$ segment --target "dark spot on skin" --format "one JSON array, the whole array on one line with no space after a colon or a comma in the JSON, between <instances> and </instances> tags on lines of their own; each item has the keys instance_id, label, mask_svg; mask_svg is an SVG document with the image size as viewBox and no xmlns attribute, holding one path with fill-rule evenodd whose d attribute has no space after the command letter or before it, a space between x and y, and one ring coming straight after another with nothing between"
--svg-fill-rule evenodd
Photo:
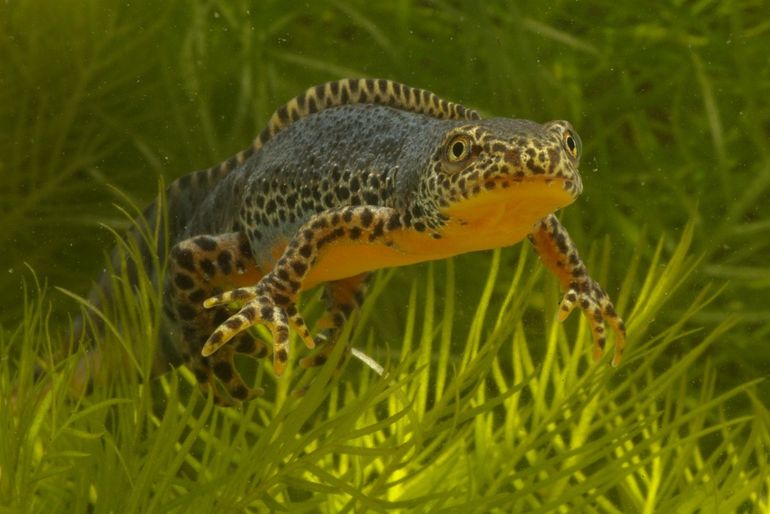
<instances>
[{"instance_id":1,"label":"dark spot on skin","mask_svg":"<svg viewBox=\"0 0 770 514\"><path fill-rule=\"evenodd\" d=\"M567 254L569 250L567 245L565 236L561 233L557 233L554 238L556 243L559 250L562 254Z\"/></svg>"},{"instance_id":2,"label":"dark spot on skin","mask_svg":"<svg viewBox=\"0 0 770 514\"><path fill-rule=\"evenodd\" d=\"M571 273L573 277L578 278L583 276L587 274L585 269L581 267L576 267L578 268L573 269Z\"/></svg>"},{"instance_id":3,"label":"dark spot on skin","mask_svg":"<svg viewBox=\"0 0 770 514\"><path fill-rule=\"evenodd\" d=\"M429 105L430 101L430 93L426 90L420 90L420 103L423 107L427 107Z\"/></svg>"},{"instance_id":4,"label":"dark spot on skin","mask_svg":"<svg viewBox=\"0 0 770 514\"><path fill-rule=\"evenodd\" d=\"M220 269L225 275L229 275L232 271L232 255L228 252L223 250L217 257L217 263Z\"/></svg>"},{"instance_id":5,"label":"dark spot on skin","mask_svg":"<svg viewBox=\"0 0 770 514\"><path fill-rule=\"evenodd\" d=\"M351 240L356 240L360 238L361 234L361 229L358 227L354 227L350 229L348 236Z\"/></svg>"},{"instance_id":6,"label":"dark spot on skin","mask_svg":"<svg viewBox=\"0 0 770 514\"><path fill-rule=\"evenodd\" d=\"M233 375L233 370L230 364L226 362L218 362L214 364L213 369L214 374L221 380L224 382L229 382Z\"/></svg>"},{"instance_id":7,"label":"dark spot on skin","mask_svg":"<svg viewBox=\"0 0 770 514\"><path fill-rule=\"evenodd\" d=\"M216 331L210 336L209 340L213 345L219 344L222 340L224 336L222 332L220 331Z\"/></svg>"},{"instance_id":8,"label":"dark spot on skin","mask_svg":"<svg viewBox=\"0 0 770 514\"><path fill-rule=\"evenodd\" d=\"M334 237L330 234L319 239L316 243L316 248L319 250L324 246L330 242L334 240Z\"/></svg>"},{"instance_id":9,"label":"dark spot on skin","mask_svg":"<svg viewBox=\"0 0 770 514\"><path fill-rule=\"evenodd\" d=\"M370 240L373 240L382 236L384 232L384 220L380 219L375 226L370 236Z\"/></svg>"},{"instance_id":10,"label":"dark spot on skin","mask_svg":"<svg viewBox=\"0 0 770 514\"><path fill-rule=\"evenodd\" d=\"M528 169L532 172L532 174L538 175L541 174L545 174L545 170L540 166L537 165L534 160L530 159L532 160L527 161L527 165Z\"/></svg>"},{"instance_id":11,"label":"dark spot on skin","mask_svg":"<svg viewBox=\"0 0 770 514\"><path fill-rule=\"evenodd\" d=\"M186 304L181 304L177 306L177 312L179 316L182 320L189 321L193 319L197 316L197 310L190 306Z\"/></svg>"},{"instance_id":12,"label":"dark spot on skin","mask_svg":"<svg viewBox=\"0 0 770 514\"><path fill-rule=\"evenodd\" d=\"M236 349L237 352L250 355L255 353L257 348L255 340L249 335L247 334L239 338L238 343Z\"/></svg>"},{"instance_id":13,"label":"dark spot on skin","mask_svg":"<svg viewBox=\"0 0 770 514\"><path fill-rule=\"evenodd\" d=\"M306 244L299 248L299 252L302 257L306 258L306 259L311 257L312 253L312 248L311 246Z\"/></svg>"},{"instance_id":14,"label":"dark spot on skin","mask_svg":"<svg viewBox=\"0 0 770 514\"><path fill-rule=\"evenodd\" d=\"M249 392L247 388L243 385L239 385L229 391L232 397L238 400L246 400L249 396Z\"/></svg>"},{"instance_id":15,"label":"dark spot on skin","mask_svg":"<svg viewBox=\"0 0 770 514\"><path fill-rule=\"evenodd\" d=\"M194 286L194 282L192 278L188 275L183 273L177 273L174 278L174 282L176 286L180 289L185 290L190 289Z\"/></svg>"},{"instance_id":16,"label":"dark spot on skin","mask_svg":"<svg viewBox=\"0 0 770 514\"><path fill-rule=\"evenodd\" d=\"M318 107L316 102L316 98L314 96L310 96L308 97L307 106L308 114L310 114L314 113L318 111Z\"/></svg>"},{"instance_id":17,"label":"dark spot on skin","mask_svg":"<svg viewBox=\"0 0 770 514\"><path fill-rule=\"evenodd\" d=\"M200 263L200 267L203 272L209 277L213 277L216 273L216 269L212 262L207 259L203 259Z\"/></svg>"},{"instance_id":18,"label":"dark spot on skin","mask_svg":"<svg viewBox=\"0 0 770 514\"><path fill-rule=\"evenodd\" d=\"M393 82L392 84L393 88L393 94L396 98L400 98L402 95L402 86L401 84L397 82Z\"/></svg>"},{"instance_id":19,"label":"dark spot on skin","mask_svg":"<svg viewBox=\"0 0 770 514\"><path fill-rule=\"evenodd\" d=\"M199 289L189 294L188 299L191 303L198 304L202 303L208 296L207 292L201 289Z\"/></svg>"},{"instance_id":20,"label":"dark spot on skin","mask_svg":"<svg viewBox=\"0 0 770 514\"><path fill-rule=\"evenodd\" d=\"M288 352L283 348L277 351L276 356L277 358L280 362L285 363L288 359Z\"/></svg>"},{"instance_id":21,"label":"dark spot on skin","mask_svg":"<svg viewBox=\"0 0 770 514\"><path fill-rule=\"evenodd\" d=\"M266 306L261 308L260 312L260 316L262 320L268 322L273 320L273 310L270 306Z\"/></svg>"},{"instance_id":22,"label":"dark spot on skin","mask_svg":"<svg viewBox=\"0 0 770 514\"><path fill-rule=\"evenodd\" d=\"M228 328L234 331L236 331L240 329L243 323L242 322L239 318L233 318L226 321L225 321L224 325Z\"/></svg>"},{"instance_id":23,"label":"dark spot on skin","mask_svg":"<svg viewBox=\"0 0 770 514\"><path fill-rule=\"evenodd\" d=\"M364 209L361 213L360 218L361 224L364 228L368 228L371 224L373 220L373 215L372 211L368 209Z\"/></svg>"},{"instance_id":24,"label":"dark spot on skin","mask_svg":"<svg viewBox=\"0 0 770 514\"><path fill-rule=\"evenodd\" d=\"M209 380L210 375L208 371L204 369L198 368L194 368L193 371L197 381L200 383L207 383Z\"/></svg>"},{"instance_id":25,"label":"dark spot on skin","mask_svg":"<svg viewBox=\"0 0 770 514\"><path fill-rule=\"evenodd\" d=\"M173 251L171 256L175 261L178 266L191 272L195 271L194 259L193 252L188 249L180 249L179 247L175 247Z\"/></svg>"},{"instance_id":26,"label":"dark spot on skin","mask_svg":"<svg viewBox=\"0 0 770 514\"><path fill-rule=\"evenodd\" d=\"M216 241L212 238L207 236L198 236L193 241L201 250L208 251L212 251L216 249L217 245Z\"/></svg>"},{"instance_id":27,"label":"dark spot on skin","mask_svg":"<svg viewBox=\"0 0 770 514\"><path fill-rule=\"evenodd\" d=\"M294 261L291 265L295 273L300 276L304 275L307 269L307 266L303 263L298 261Z\"/></svg>"},{"instance_id":28,"label":"dark spot on skin","mask_svg":"<svg viewBox=\"0 0 770 514\"><path fill-rule=\"evenodd\" d=\"M248 298L251 294L249 292L243 289L236 289L231 292L231 295L234 300L240 300Z\"/></svg>"},{"instance_id":29,"label":"dark spot on skin","mask_svg":"<svg viewBox=\"0 0 770 514\"><path fill-rule=\"evenodd\" d=\"M289 116L286 107L286 105L282 105L281 108L276 111L276 113L279 119L283 125L286 125L290 120L289 121Z\"/></svg>"},{"instance_id":30,"label":"dark spot on skin","mask_svg":"<svg viewBox=\"0 0 770 514\"><path fill-rule=\"evenodd\" d=\"M240 310L240 314L244 317L250 322L254 320L256 313L256 309L254 306L250 305Z\"/></svg>"}]
</instances>

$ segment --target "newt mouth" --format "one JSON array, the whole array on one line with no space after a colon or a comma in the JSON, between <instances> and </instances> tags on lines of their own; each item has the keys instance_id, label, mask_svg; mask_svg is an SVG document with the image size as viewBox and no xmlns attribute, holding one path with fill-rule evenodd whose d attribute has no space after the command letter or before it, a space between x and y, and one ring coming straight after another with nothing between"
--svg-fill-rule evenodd
<instances>
[{"instance_id":1,"label":"newt mouth","mask_svg":"<svg viewBox=\"0 0 770 514\"><path fill-rule=\"evenodd\" d=\"M545 177L528 177L524 178L500 177L492 181L488 181L473 191L468 197L452 203L442 210L443 214L458 220L498 220L507 219L507 223L513 222L531 225L540 219L573 202L581 191L582 185L579 180Z\"/></svg>"},{"instance_id":2,"label":"newt mouth","mask_svg":"<svg viewBox=\"0 0 770 514\"><path fill-rule=\"evenodd\" d=\"M523 187L527 188L531 187L538 188L544 186L548 191L552 188L560 189L569 194L574 201L582 192L582 182L577 171L572 178L538 176L518 177L500 177L491 182L484 183L484 189L488 190L501 189L508 189L518 187ZM483 195L485 192L478 192L478 195Z\"/></svg>"}]
</instances>

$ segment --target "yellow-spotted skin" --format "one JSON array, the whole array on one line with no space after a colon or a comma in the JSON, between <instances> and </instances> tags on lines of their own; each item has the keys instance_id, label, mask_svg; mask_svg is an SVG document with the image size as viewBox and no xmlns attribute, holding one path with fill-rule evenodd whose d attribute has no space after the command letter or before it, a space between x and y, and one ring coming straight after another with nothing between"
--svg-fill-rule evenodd
<instances>
[{"instance_id":1,"label":"yellow-spotted skin","mask_svg":"<svg viewBox=\"0 0 770 514\"><path fill-rule=\"evenodd\" d=\"M368 274L378 269L440 259L467 252L509 246L529 237L547 267L555 273L566 292L560 309L564 318L575 306L582 310L590 322L597 358L603 354L606 322L615 333L615 365L619 362L626 330L606 293L588 274L570 238L552 213L574 201L583 189L578 169L582 143L568 121L542 123L504 118L483 119L474 111L425 91L386 80L346 79L312 87L277 110L250 148L219 165L178 179L168 189L170 239L165 294L167 315L179 330L181 360L191 367L202 386L224 404L251 398L262 392L245 384L233 363L234 352L260 356L273 352L275 372L281 374L289 357L289 333L296 332L309 349L322 339L326 342L314 357L302 360L305 366L323 363L339 329L362 301ZM299 292L325 283L329 306L323 338L313 334L295 305ZM266 345L246 330L255 323L267 326L273 339ZM150 220L157 215L152 205L144 215ZM241 306L235 313L228 310L234 303Z\"/></svg>"}]
</instances>

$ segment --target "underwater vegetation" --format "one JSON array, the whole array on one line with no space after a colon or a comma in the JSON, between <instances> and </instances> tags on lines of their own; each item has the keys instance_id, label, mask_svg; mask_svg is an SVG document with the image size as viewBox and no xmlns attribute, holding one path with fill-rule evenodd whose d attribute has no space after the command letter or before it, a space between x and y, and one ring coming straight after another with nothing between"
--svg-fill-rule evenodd
<instances>
[{"instance_id":1,"label":"underwater vegetation","mask_svg":"<svg viewBox=\"0 0 770 514\"><path fill-rule=\"evenodd\" d=\"M371 2L116 2L39 0L0 3L0 285L4 292L0 318L0 512L388 512L767 512L770 508L770 401L770 265L770 67L766 66L770 27L763 1L663 2L648 11L621 2ZM117 299L104 313L108 328L101 341L109 371L87 396L73 397L67 389L79 355L55 363L53 356L114 244L129 256L138 250L119 239L139 210L174 177L219 162L249 145L274 108L311 85L346 76L384 77L421 87L494 116L570 120L583 139L583 195L560 215L594 275L608 290L628 325L627 351L619 369L590 360L590 332L579 314L557 323L558 286L526 245L378 273L356 324L347 325L343 338L383 368L382 374L359 358L347 358L338 373L341 346L320 369L304 373L293 361L280 379L267 362L243 362L267 394L238 408L221 409L199 393L190 371L181 368L149 381L160 326L160 295L143 275L136 290L127 286L125 267L111 269ZM320 293L309 292L301 303L309 321L321 313ZM32 375L39 362L49 369L38 380ZM302 344L293 341L294 358L303 355Z\"/></svg>"}]
</instances>

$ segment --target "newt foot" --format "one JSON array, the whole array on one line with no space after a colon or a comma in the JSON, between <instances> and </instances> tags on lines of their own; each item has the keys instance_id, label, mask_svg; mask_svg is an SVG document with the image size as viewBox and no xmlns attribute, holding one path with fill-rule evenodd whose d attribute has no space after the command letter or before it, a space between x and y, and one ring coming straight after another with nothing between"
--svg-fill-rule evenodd
<instances>
[{"instance_id":1,"label":"newt foot","mask_svg":"<svg viewBox=\"0 0 770 514\"><path fill-rule=\"evenodd\" d=\"M209 298L202 303L206 309L238 302L245 302L241 309L217 327L205 343L201 352L204 357L212 355L239 333L256 324L261 324L267 327L271 333L273 341L274 369L277 376L282 374L288 361L290 328L298 333L307 347L311 349L315 347L315 342L303 318L297 309L295 301L274 293L261 281L257 286L238 288ZM274 300L278 296L284 301L280 304Z\"/></svg>"},{"instance_id":2,"label":"newt foot","mask_svg":"<svg viewBox=\"0 0 770 514\"><path fill-rule=\"evenodd\" d=\"M605 352L606 335L605 322L610 326L615 335L615 348L611 365L616 368L620 363L625 344L626 329L623 320L618 316L610 299L596 281L588 277L580 282L573 282L562 298L559 309L559 320L563 322L578 305L589 322L593 341L593 361L599 361Z\"/></svg>"}]
</instances>

